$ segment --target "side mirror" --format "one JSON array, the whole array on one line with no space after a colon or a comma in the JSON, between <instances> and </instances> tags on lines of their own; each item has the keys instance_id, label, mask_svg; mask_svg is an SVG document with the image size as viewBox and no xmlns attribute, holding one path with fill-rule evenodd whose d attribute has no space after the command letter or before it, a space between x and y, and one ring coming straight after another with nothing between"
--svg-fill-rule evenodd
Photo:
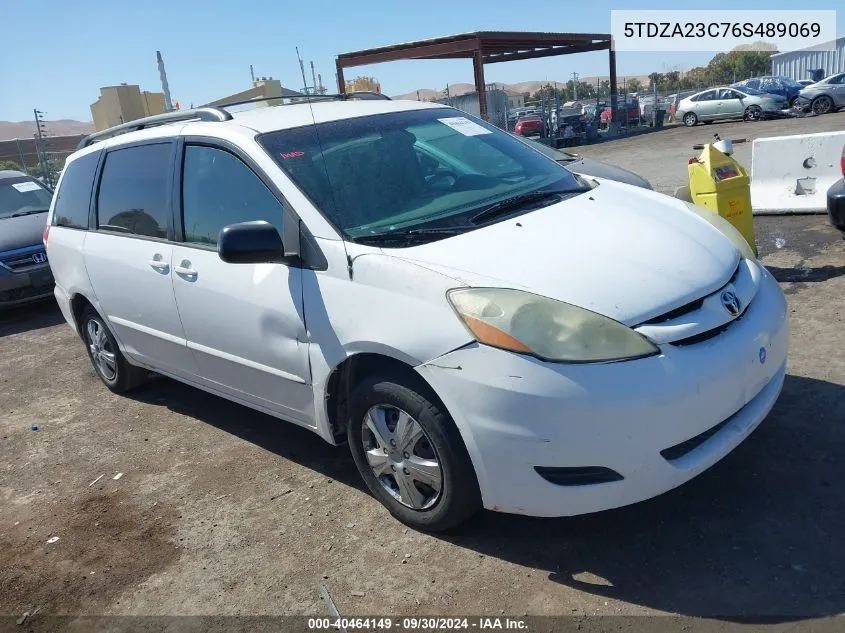
<instances>
[{"instance_id":1,"label":"side mirror","mask_svg":"<svg viewBox=\"0 0 845 633\"><path fill-rule=\"evenodd\" d=\"M285 253L282 239L275 227L267 221L260 220L233 224L223 228L218 237L218 254L221 260L228 263L237 264L280 263L285 261Z\"/></svg>"}]
</instances>

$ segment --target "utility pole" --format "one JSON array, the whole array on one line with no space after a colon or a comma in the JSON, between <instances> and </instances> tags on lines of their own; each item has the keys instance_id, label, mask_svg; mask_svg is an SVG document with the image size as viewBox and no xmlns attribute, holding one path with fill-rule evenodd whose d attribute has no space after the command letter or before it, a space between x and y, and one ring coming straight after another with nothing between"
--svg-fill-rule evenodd
<instances>
[{"instance_id":1,"label":"utility pole","mask_svg":"<svg viewBox=\"0 0 845 633\"><path fill-rule=\"evenodd\" d=\"M311 60L310 65L312 76L312 85L314 89L314 92L316 95L317 91L317 81L315 71L314 62L312 61Z\"/></svg>"},{"instance_id":2,"label":"utility pole","mask_svg":"<svg viewBox=\"0 0 845 633\"><path fill-rule=\"evenodd\" d=\"M572 74L573 80L573 100L577 102L577 83L579 78L579 74L577 72L573 72Z\"/></svg>"},{"instance_id":3,"label":"utility pole","mask_svg":"<svg viewBox=\"0 0 845 633\"><path fill-rule=\"evenodd\" d=\"M298 47L296 47L296 51L298 60L300 66L303 85L303 93L308 95L308 88L307 81L305 76L304 65L299 52Z\"/></svg>"},{"instance_id":4,"label":"utility pole","mask_svg":"<svg viewBox=\"0 0 845 633\"><path fill-rule=\"evenodd\" d=\"M255 76L253 66L251 63L249 68L250 68L251 81L254 85L255 81Z\"/></svg>"},{"instance_id":5,"label":"utility pole","mask_svg":"<svg viewBox=\"0 0 845 633\"><path fill-rule=\"evenodd\" d=\"M43 117L45 112L33 109L36 125L36 131L35 135L36 151L38 157L41 174L41 177L49 187L53 187L52 179L52 175L49 169L45 148L45 139L47 131Z\"/></svg>"}]
</instances>

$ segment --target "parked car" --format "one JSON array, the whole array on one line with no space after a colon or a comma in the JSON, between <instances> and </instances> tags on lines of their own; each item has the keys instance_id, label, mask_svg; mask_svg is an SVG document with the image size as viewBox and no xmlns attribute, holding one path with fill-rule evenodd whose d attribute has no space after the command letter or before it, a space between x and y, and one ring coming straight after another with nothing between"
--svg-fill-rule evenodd
<instances>
[{"instance_id":1,"label":"parked car","mask_svg":"<svg viewBox=\"0 0 845 633\"><path fill-rule=\"evenodd\" d=\"M801 90L796 105L803 108L808 109L817 114L824 114L835 111L845 106L845 73L839 73L828 77Z\"/></svg>"},{"instance_id":2,"label":"parked car","mask_svg":"<svg viewBox=\"0 0 845 633\"><path fill-rule=\"evenodd\" d=\"M844 146L840 162L843 178L830 187L827 193L827 208L830 221L832 225L842 232L845 238L845 148Z\"/></svg>"},{"instance_id":3,"label":"parked car","mask_svg":"<svg viewBox=\"0 0 845 633\"><path fill-rule=\"evenodd\" d=\"M52 192L36 179L20 171L0 170L0 309L53 297L53 278L42 241L42 237L52 196Z\"/></svg>"},{"instance_id":4,"label":"parked car","mask_svg":"<svg viewBox=\"0 0 845 633\"><path fill-rule=\"evenodd\" d=\"M514 134L521 136L544 135L545 129L545 125L541 116L535 115L529 115L518 118L514 130Z\"/></svg>"},{"instance_id":5,"label":"parked car","mask_svg":"<svg viewBox=\"0 0 845 633\"><path fill-rule=\"evenodd\" d=\"M482 506L501 512L548 516L575 515L628 504L668 491L703 472L740 444L766 416L783 386L788 342L786 303L779 285L753 255L740 233L717 215L663 195L606 180L590 182L560 167L502 130L447 106L409 101L323 101L229 113L218 108L182 111L135 121L92 136L68 160L52 206L45 243L56 278L55 296L68 323L80 334L95 371L107 388L120 393L140 384L150 370L308 428L333 444L347 443L368 490L400 520L429 531L459 524Z\"/></svg>"},{"instance_id":6,"label":"parked car","mask_svg":"<svg viewBox=\"0 0 845 633\"><path fill-rule=\"evenodd\" d=\"M794 100L797 98L802 88L801 84L790 78L785 76L760 76L762 77L753 78L731 84L731 87L736 88L742 91L753 90L769 94L779 95L785 98L789 106L793 105Z\"/></svg>"},{"instance_id":7,"label":"parked car","mask_svg":"<svg viewBox=\"0 0 845 633\"><path fill-rule=\"evenodd\" d=\"M526 144L556 161L570 171L582 175L612 180L651 190L652 186L647 180L632 172L615 166L586 158L580 155L560 150L535 140L520 137Z\"/></svg>"},{"instance_id":8,"label":"parked car","mask_svg":"<svg viewBox=\"0 0 845 633\"><path fill-rule=\"evenodd\" d=\"M766 113L780 111L787 107L787 101L785 97L765 93L748 88L744 90L727 87L722 87L702 91L680 101L677 107L676 117L683 121L685 125L691 127L700 122L708 123L717 120L740 118L748 120L757 120L763 117Z\"/></svg>"},{"instance_id":9,"label":"parked car","mask_svg":"<svg viewBox=\"0 0 845 633\"><path fill-rule=\"evenodd\" d=\"M815 80L811 79L801 79L797 80L797 82L802 88L813 84L816 83Z\"/></svg>"},{"instance_id":10,"label":"parked car","mask_svg":"<svg viewBox=\"0 0 845 633\"><path fill-rule=\"evenodd\" d=\"M622 124L638 124L640 121L640 107L638 99L634 98L629 98L625 100L620 99L617 105L617 121ZM609 105L601 111L600 120L602 127L606 127L609 123L611 119L611 109Z\"/></svg>"}]
</instances>

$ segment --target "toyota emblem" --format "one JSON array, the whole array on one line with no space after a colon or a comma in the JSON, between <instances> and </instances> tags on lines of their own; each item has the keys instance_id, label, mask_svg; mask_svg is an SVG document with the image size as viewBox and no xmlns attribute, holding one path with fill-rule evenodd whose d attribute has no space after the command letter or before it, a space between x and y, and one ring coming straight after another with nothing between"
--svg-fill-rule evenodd
<instances>
[{"instance_id":1,"label":"toyota emblem","mask_svg":"<svg viewBox=\"0 0 845 633\"><path fill-rule=\"evenodd\" d=\"M46 254L41 252L33 253L31 257L36 264L42 264L46 262L47 258Z\"/></svg>"},{"instance_id":2,"label":"toyota emblem","mask_svg":"<svg viewBox=\"0 0 845 633\"><path fill-rule=\"evenodd\" d=\"M721 301L726 310L734 317L740 315L740 301L733 291L726 291L721 294Z\"/></svg>"}]
</instances>

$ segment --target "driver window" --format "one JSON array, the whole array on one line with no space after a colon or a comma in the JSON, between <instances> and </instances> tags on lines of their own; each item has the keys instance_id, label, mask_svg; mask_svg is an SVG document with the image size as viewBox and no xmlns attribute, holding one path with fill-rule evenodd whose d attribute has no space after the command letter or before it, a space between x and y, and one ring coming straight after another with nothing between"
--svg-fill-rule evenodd
<instances>
[{"instance_id":1,"label":"driver window","mask_svg":"<svg viewBox=\"0 0 845 633\"><path fill-rule=\"evenodd\" d=\"M185 242L210 246L216 246L219 232L224 226L245 221L266 220L280 230L283 216L283 206L275 196L246 164L229 152L220 149L204 146L188 145L185 150L182 197Z\"/></svg>"}]
</instances>

